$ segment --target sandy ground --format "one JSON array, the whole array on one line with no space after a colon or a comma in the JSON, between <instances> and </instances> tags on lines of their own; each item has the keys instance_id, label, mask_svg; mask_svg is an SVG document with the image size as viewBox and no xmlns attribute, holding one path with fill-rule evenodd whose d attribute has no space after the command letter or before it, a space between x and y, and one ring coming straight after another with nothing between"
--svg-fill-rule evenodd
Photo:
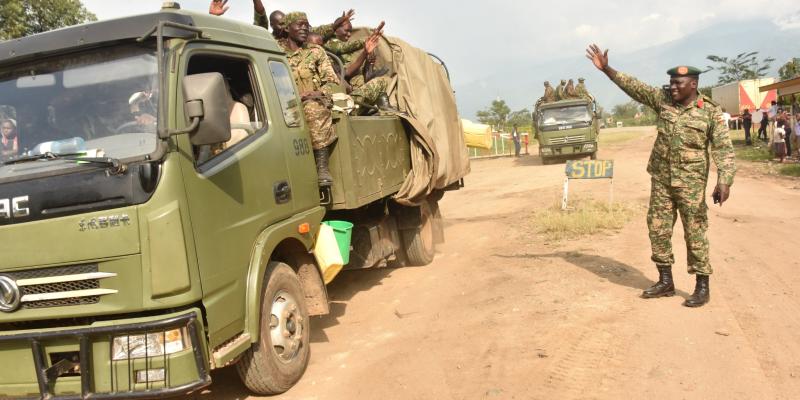
<instances>
[{"instance_id":1,"label":"sandy ground","mask_svg":"<svg viewBox=\"0 0 800 400\"><path fill-rule=\"evenodd\" d=\"M433 264L422 268L384 269L343 273L329 288L333 313L312 320L312 361L303 379L289 392L275 399L617 399L621 398L706 399L792 399L800 397L800 304L798 294L800 260L795 257L800 231L800 181L762 176L746 166L738 177L728 204L709 210L712 265L717 273L711 278L712 302L699 310L680 306L694 287L694 280L685 271L685 252L680 227L675 232L677 297L645 301L637 296L658 276L650 257L644 209L649 195L649 177L644 170L655 132L649 129L638 139L601 148L599 158L616 160L615 199L638 206L633 219L620 231L552 243L537 233L531 217L534 210L554 204L560 195L564 164L543 166L537 156L474 161L464 190L447 195L442 203L447 239ZM231 368L213 372L214 385L197 399L251 399ZM571 186L575 195L606 198L609 182L577 182Z\"/></svg>"}]
</instances>

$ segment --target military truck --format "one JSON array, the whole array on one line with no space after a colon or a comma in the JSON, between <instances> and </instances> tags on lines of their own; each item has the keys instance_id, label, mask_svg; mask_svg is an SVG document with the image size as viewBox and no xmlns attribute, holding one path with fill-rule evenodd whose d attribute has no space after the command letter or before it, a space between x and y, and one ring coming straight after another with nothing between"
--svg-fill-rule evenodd
<instances>
[{"instance_id":1,"label":"military truck","mask_svg":"<svg viewBox=\"0 0 800 400\"><path fill-rule=\"evenodd\" d=\"M543 163L547 164L556 159L577 158L589 155L593 161L597 157L599 129L599 120L596 103L588 99L569 99L548 103L541 103L536 107L533 117L536 129L536 137L539 143L539 155L542 159Z\"/></svg>"},{"instance_id":2,"label":"military truck","mask_svg":"<svg viewBox=\"0 0 800 400\"><path fill-rule=\"evenodd\" d=\"M20 153L0 161L0 366L0 398L89 399L143 398L185 395L211 384L210 370L235 365L245 385L256 394L285 392L300 379L310 359L310 316L329 313L326 284L334 277L323 275L312 251L320 225L329 218L355 223L350 269L429 263L443 238L438 202L447 190L459 189L469 168L454 99L443 67L421 51L399 42L384 45L383 61L396 79L390 95L399 112L369 112L356 115L346 98L338 100L333 114L339 138L332 155L333 187L320 189L301 103L283 51L264 29L213 16L182 11L177 4L167 2L160 12L83 25L0 43L0 116L16 125Z\"/></svg>"}]
</instances>

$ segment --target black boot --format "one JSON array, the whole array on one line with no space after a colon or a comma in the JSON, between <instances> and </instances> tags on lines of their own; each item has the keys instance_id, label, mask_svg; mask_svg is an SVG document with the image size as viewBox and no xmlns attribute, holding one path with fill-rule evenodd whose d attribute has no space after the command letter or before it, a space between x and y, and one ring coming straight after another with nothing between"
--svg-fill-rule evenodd
<instances>
[{"instance_id":1,"label":"black boot","mask_svg":"<svg viewBox=\"0 0 800 400\"><path fill-rule=\"evenodd\" d=\"M652 286L644 290L641 297L647 299L651 298L670 297L675 294L674 282L673 281L671 269L671 265L657 265L659 273L659 281Z\"/></svg>"},{"instance_id":2,"label":"black boot","mask_svg":"<svg viewBox=\"0 0 800 400\"><path fill-rule=\"evenodd\" d=\"M318 173L318 180L319 186L331 186L333 183L333 178L329 171L329 151L330 147L325 147L325 148L314 150L314 155Z\"/></svg>"},{"instance_id":3,"label":"black boot","mask_svg":"<svg viewBox=\"0 0 800 400\"><path fill-rule=\"evenodd\" d=\"M696 275L696 285L694 293L684 302L684 306L689 307L700 307L708 303L710 300L709 275Z\"/></svg>"},{"instance_id":4,"label":"black boot","mask_svg":"<svg viewBox=\"0 0 800 400\"><path fill-rule=\"evenodd\" d=\"M378 98L376 104L376 105L380 110L391 111L397 112L398 110L393 107L390 103L388 95L386 93L382 93Z\"/></svg>"}]
</instances>

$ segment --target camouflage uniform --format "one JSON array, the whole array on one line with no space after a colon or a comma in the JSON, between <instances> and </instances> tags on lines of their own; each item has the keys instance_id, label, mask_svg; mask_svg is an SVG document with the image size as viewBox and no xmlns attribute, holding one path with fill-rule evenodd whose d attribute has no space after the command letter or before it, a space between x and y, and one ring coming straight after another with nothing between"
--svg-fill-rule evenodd
<instances>
[{"instance_id":1,"label":"camouflage uniform","mask_svg":"<svg viewBox=\"0 0 800 400\"><path fill-rule=\"evenodd\" d=\"M565 91L566 81L562 80L560 84L556 87L555 92L556 100L558 101L566 99L566 93Z\"/></svg>"},{"instance_id":2,"label":"camouflage uniform","mask_svg":"<svg viewBox=\"0 0 800 400\"><path fill-rule=\"evenodd\" d=\"M374 105L378 102L378 98L387 91L390 81L388 77L378 77L366 82L363 74L359 74L351 78L349 82L353 89L351 95L358 101L365 104ZM336 38L326 41L325 47L327 50L336 55L343 61L345 68L358 57L365 46L365 40L353 40L344 42Z\"/></svg>"},{"instance_id":3,"label":"camouflage uniform","mask_svg":"<svg viewBox=\"0 0 800 400\"><path fill-rule=\"evenodd\" d=\"M688 272L700 275L710 275L713 271L709 262L709 245L706 235L708 224L705 196L709 169L709 154L718 168L718 184L732 185L735 173L734 153L727 126L723 122L721 108L704 95L700 95L697 101L686 107L674 104L667 93L622 73L618 73L614 82L635 100L653 109L658 115L658 134L649 161L647 169L651 176L651 196L647 220L652 249L652 260L658 265L666 266L675 263L671 242L674 224L679 213L685 230L684 238L687 246Z\"/></svg>"},{"instance_id":4,"label":"camouflage uniform","mask_svg":"<svg viewBox=\"0 0 800 400\"><path fill-rule=\"evenodd\" d=\"M575 89L576 93L579 98L581 98L589 100L594 100L593 96L589 93L583 81L584 80L579 80L579 82Z\"/></svg>"},{"instance_id":5,"label":"camouflage uniform","mask_svg":"<svg viewBox=\"0 0 800 400\"><path fill-rule=\"evenodd\" d=\"M308 99L303 102L304 112L312 138L312 147L316 150L326 147L333 143L337 138L333 128L331 110L332 103L331 96L338 89L339 81L327 55L323 49L316 45L308 45L295 51L291 51L287 44L288 39L283 39L279 42L286 52L294 80L301 94L314 91L319 91L323 93L323 97Z\"/></svg>"},{"instance_id":6,"label":"camouflage uniform","mask_svg":"<svg viewBox=\"0 0 800 400\"><path fill-rule=\"evenodd\" d=\"M543 102L552 102L556 101L556 94L553 88L548 83L545 87L545 91L543 96L542 99Z\"/></svg>"},{"instance_id":7,"label":"camouflage uniform","mask_svg":"<svg viewBox=\"0 0 800 400\"><path fill-rule=\"evenodd\" d=\"M310 32L318 34L323 37L323 41L328 40L335 36L335 31L332 24L329 24L311 28ZM260 26L268 30L270 28L268 16L265 14L259 14L258 12L254 12L254 16L253 20L254 25Z\"/></svg>"}]
</instances>

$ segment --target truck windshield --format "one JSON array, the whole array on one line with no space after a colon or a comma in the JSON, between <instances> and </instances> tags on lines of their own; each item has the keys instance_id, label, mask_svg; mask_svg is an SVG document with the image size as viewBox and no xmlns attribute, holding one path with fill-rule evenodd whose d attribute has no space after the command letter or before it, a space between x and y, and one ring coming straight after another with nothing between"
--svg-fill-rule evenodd
<instances>
[{"instance_id":1,"label":"truck windshield","mask_svg":"<svg viewBox=\"0 0 800 400\"><path fill-rule=\"evenodd\" d=\"M158 104L157 57L153 48L138 46L121 46L51 58L0 70L0 126L2 133L2 161L48 153L85 154L92 157L111 157L121 159L152 153L156 148L156 127Z\"/></svg>"},{"instance_id":2,"label":"truck windshield","mask_svg":"<svg viewBox=\"0 0 800 400\"><path fill-rule=\"evenodd\" d=\"M571 106L562 108L544 109L542 117L542 124L546 126L575 123L591 122L592 119L588 109L584 104L579 106Z\"/></svg>"}]
</instances>

